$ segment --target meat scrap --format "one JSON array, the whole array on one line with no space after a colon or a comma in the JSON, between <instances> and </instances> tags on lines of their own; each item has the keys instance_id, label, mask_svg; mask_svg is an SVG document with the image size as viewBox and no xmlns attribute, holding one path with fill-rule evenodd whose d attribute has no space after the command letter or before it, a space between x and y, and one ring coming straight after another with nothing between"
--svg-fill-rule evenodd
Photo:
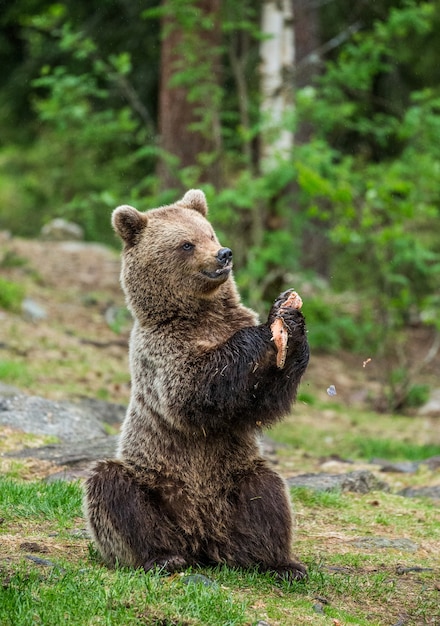
<instances>
[{"instance_id":1,"label":"meat scrap","mask_svg":"<svg viewBox=\"0 0 440 626\"><path fill-rule=\"evenodd\" d=\"M281 305L274 321L271 325L272 337L277 350L276 364L279 369L283 369L285 364L287 354L288 342L288 328L282 316L283 310L292 309L301 309L303 303L301 297L294 291L289 295L285 302Z\"/></svg>"}]
</instances>

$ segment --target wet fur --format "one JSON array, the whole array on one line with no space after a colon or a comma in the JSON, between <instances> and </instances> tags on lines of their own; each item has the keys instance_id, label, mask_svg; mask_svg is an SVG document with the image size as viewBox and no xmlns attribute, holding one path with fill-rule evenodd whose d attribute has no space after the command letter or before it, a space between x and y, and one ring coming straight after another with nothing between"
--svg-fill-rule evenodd
<instances>
[{"instance_id":1,"label":"wet fur","mask_svg":"<svg viewBox=\"0 0 440 626\"><path fill-rule=\"evenodd\" d=\"M255 314L241 304L232 275L227 274L216 282L205 275L219 267L215 257L221 246L205 217L207 208L202 191L189 191L179 203L143 214L127 206L116 210L112 222L124 242L121 282L135 320L130 342L130 364L133 393L121 434L117 459L97 463L86 483L86 511L92 535L105 561L149 569L158 565L172 571L189 565L226 563L232 566L257 567L291 578L301 578L306 569L291 559L292 515L285 483L261 457L257 441L260 428L276 422L289 412L309 356L303 315L292 308L282 314L290 333L285 368L276 368L276 352L269 327L289 292L279 296L265 324L258 324ZM190 253L181 247L187 241L195 245Z\"/></svg>"}]
</instances>

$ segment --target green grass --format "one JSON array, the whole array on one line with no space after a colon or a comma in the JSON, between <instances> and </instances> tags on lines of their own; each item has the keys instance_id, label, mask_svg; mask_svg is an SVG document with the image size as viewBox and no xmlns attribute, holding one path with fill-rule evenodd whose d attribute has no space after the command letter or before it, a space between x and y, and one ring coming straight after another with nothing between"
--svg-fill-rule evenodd
<instances>
[{"instance_id":1,"label":"green grass","mask_svg":"<svg viewBox=\"0 0 440 626\"><path fill-rule=\"evenodd\" d=\"M290 490L294 503L301 503L305 506L313 507L311 506L330 508L340 508L345 506L345 500L339 490L323 491L317 491L311 490L301 487L292 487Z\"/></svg>"},{"instance_id":2,"label":"green grass","mask_svg":"<svg viewBox=\"0 0 440 626\"><path fill-rule=\"evenodd\" d=\"M289 455L293 452L289 447L302 450L309 456L318 457L335 455L347 459L368 461L374 457L392 461L413 460L420 461L440 454L440 442L425 442L426 435L416 419L400 416L383 415L354 409L349 410L332 403L331 409L326 405L317 405L304 410L299 404L295 408L295 414L269 431L269 436L287 447L282 454Z\"/></svg>"},{"instance_id":3,"label":"green grass","mask_svg":"<svg viewBox=\"0 0 440 626\"><path fill-rule=\"evenodd\" d=\"M25 388L31 384L33 379L28 367L23 361L0 360L0 380L4 381L8 383L17 385Z\"/></svg>"},{"instance_id":4,"label":"green grass","mask_svg":"<svg viewBox=\"0 0 440 626\"><path fill-rule=\"evenodd\" d=\"M35 519L55 521L60 528L70 525L72 518L82 516L82 495L80 487L75 483L55 481L49 483L37 482L22 482L0 476L0 515L4 520L9 521L17 518L22 519Z\"/></svg>"},{"instance_id":5,"label":"green grass","mask_svg":"<svg viewBox=\"0 0 440 626\"><path fill-rule=\"evenodd\" d=\"M346 626L387 626L397 622L400 614L409 615L407 624L438 624L440 615L436 585L438 573L437 553L407 554L390 549L376 550L349 547L355 537L393 533L435 546L440 544L440 527L437 508L431 503L408 502L403 498L384 493L376 494L315 493L304 489L293 489L292 493L298 520L298 533L295 548L309 568L309 580L290 584L275 581L270 575L221 567L188 571L170 576L157 572L146 573L122 568L111 571L103 566L87 538L71 530L83 526L80 483L61 482L23 482L0 477L0 625L5 626L53 625L82 626L104 624L114 626L137 625L170 626L249 626L262 619L275 626L303 624L329 625L336 619ZM27 551L20 544L33 541L45 548L41 556L47 563L38 565L26 558ZM396 569L401 563L427 567L430 571L398 575ZM213 582L209 586L184 580L191 574L203 574Z\"/></svg>"},{"instance_id":6,"label":"green grass","mask_svg":"<svg viewBox=\"0 0 440 626\"><path fill-rule=\"evenodd\" d=\"M394 439L371 437L364 438L358 437L353 437L353 444L357 453L360 457L368 459L377 458L399 461L405 460L412 461L420 461L435 456L440 455L440 445L432 444L425 444L421 445L405 441L401 441Z\"/></svg>"},{"instance_id":7,"label":"green grass","mask_svg":"<svg viewBox=\"0 0 440 626\"><path fill-rule=\"evenodd\" d=\"M108 571L102 568L86 569L76 567L67 569L51 568L49 572L43 572L23 566L10 578L0 594L0 621L2 625L18 626L28 624L41 624L45 626L101 624L141 625L146 624L168 625L177 624L206 624L232 626L246 623L245 604L233 598L230 591L219 586L207 587L201 584L184 584L181 578L169 580L158 574L124 570Z\"/></svg>"}]
</instances>

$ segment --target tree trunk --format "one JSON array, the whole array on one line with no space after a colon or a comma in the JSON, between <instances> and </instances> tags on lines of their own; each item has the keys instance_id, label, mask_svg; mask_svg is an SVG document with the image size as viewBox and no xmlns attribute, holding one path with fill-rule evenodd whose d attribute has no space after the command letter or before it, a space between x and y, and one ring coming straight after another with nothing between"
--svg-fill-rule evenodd
<instances>
[{"instance_id":1,"label":"tree trunk","mask_svg":"<svg viewBox=\"0 0 440 626\"><path fill-rule=\"evenodd\" d=\"M221 61L220 56L221 34L219 15L221 0L191 0L182 7L182 3L174 0L163 0L162 36L159 100L159 125L160 146L163 152L158 163L157 172L163 189L180 189L182 184L178 174L184 168L194 167L196 182L210 181L219 184L219 159L221 140L219 109L221 93Z\"/></svg>"},{"instance_id":2,"label":"tree trunk","mask_svg":"<svg viewBox=\"0 0 440 626\"><path fill-rule=\"evenodd\" d=\"M260 45L261 68L261 114L263 128L261 138L261 165L263 170L271 169L277 156L286 157L290 154L293 146L293 132L282 125L286 114L293 110L294 103L293 94L293 76L295 60L295 53L293 19L293 7L292 0L266 0L263 5L261 30L264 37Z\"/></svg>"}]
</instances>

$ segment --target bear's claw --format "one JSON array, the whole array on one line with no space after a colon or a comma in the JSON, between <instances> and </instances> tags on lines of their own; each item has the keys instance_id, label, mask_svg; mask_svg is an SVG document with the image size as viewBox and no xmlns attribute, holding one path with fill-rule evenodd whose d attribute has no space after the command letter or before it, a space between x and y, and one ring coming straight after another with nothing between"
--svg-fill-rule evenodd
<instances>
[{"instance_id":1,"label":"bear's claw","mask_svg":"<svg viewBox=\"0 0 440 626\"><path fill-rule=\"evenodd\" d=\"M146 572L156 568L165 570L166 572L171 573L185 569L190 565L185 558L178 555L169 555L160 557L152 558L144 563L143 568Z\"/></svg>"},{"instance_id":2,"label":"bear's claw","mask_svg":"<svg viewBox=\"0 0 440 626\"><path fill-rule=\"evenodd\" d=\"M290 582L302 580L306 579L308 577L307 568L302 564L298 562L291 562L285 565L277 567L272 570L276 576L278 578L284 581Z\"/></svg>"}]
</instances>

